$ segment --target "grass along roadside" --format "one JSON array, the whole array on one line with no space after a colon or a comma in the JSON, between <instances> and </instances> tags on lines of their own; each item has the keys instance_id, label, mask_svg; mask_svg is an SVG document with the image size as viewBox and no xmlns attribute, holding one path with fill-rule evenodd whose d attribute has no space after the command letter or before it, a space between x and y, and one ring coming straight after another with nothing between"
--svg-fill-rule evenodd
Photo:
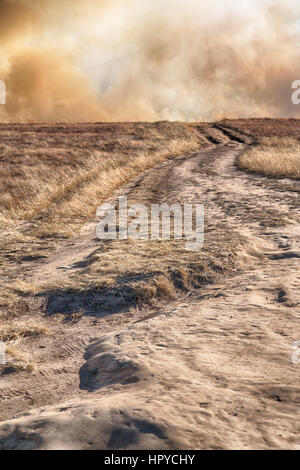
<instances>
[{"instance_id":1,"label":"grass along roadside","mask_svg":"<svg viewBox=\"0 0 300 470\"><path fill-rule=\"evenodd\" d=\"M192 150L186 144L176 141L171 141L166 148L149 153L143 152L125 158L121 155L112 157L107 155L99 162L96 157L92 157L89 162L89 169L80 171L72 178L66 178L65 182L56 189L48 199L44 201L27 216L34 226L30 231L33 235L43 238L50 236L72 236L76 233L76 229L91 217L95 215L95 210L100 203L113 194L115 190L143 172L168 159L184 153L187 149Z\"/></svg>"},{"instance_id":2,"label":"grass along roadside","mask_svg":"<svg viewBox=\"0 0 300 470\"><path fill-rule=\"evenodd\" d=\"M34 131L21 128L21 132L10 130L0 132L0 225L1 231L15 231L16 225L23 232L24 223L31 234L39 237L64 236L72 236L77 227L94 214L97 207L118 188L142 172L168 159L189 151L197 150L201 145L199 134L192 126L163 123L159 125L143 126L136 125L102 126L98 127L72 126L65 128L38 128Z\"/></svg>"},{"instance_id":3,"label":"grass along roadside","mask_svg":"<svg viewBox=\"0 0 300 470\"><path fill-rule=\"evenodd\" d=\"M237 161L237 164L240 169L268 176L279 177L286 177L294 179L300 179L300 144L297 139L289 138L271 137L273 138L261 138L259 145L252 147L244 154L239 157Z\"/></svg>"}]
</instances>

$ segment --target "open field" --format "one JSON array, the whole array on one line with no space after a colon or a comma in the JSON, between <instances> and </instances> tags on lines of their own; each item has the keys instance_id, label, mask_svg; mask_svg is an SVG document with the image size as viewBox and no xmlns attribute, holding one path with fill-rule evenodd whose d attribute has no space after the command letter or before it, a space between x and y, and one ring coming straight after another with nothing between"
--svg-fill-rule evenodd
<instances>
[{"instance_id":1,"label":"open field","mask_svg":"<svg viewBox=\"0 0 300 470\"><path fill-rule=\"evenodd\" d=\"M114 190L140 173L167 159L186 152L198 149L201 144L201 139L197 131L186 125L171 125L165 122L158 125L132 125L128 124L110 125L43 125L0 125L1 140L0 144L1 160L1 227L15 227L16 223L31 223L31 233L46 237L64 235L66 224L68 233L73 234L72 229L90 218L99 202L110 195Z\"/></svg>"},{"instance_id":2,"label":"open field","mask_svg":"<svg viewBox=\"0 0 300 470\"><path fill-rule=\"evenodd\" d=\"M0 217L1 276L0 299L0 340L7 344L7 364L0 366L0 448L69 449L201 448L218 449L241 448L299 448L299 366L292 363L292 343L299 340L300 180L298 171L300 120L254 120L227 120L216 123L90 124L0 125L1 206ZM184 240L144 241L101 241L95 237L96 207L103 202L116 203L119 195L127 195L129 203L203 203L205 207L205 245L200 252L186 252Z\"/></svg>"}]
</instances>

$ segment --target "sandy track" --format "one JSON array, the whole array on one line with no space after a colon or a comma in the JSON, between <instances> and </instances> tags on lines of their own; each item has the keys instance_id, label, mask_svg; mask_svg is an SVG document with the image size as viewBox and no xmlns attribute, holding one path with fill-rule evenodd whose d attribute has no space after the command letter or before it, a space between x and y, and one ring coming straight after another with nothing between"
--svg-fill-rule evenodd
<instances>
[{"instance_id":1,"label":"sandy track","mask_svg":"<svg viewBox=\"0 0 300 470\"><path fill-rule=\"evenodd\" d=\"M235 167L235 159L251 141L250 137L235 130L214 125L199 129L208 146L197 153L183 156L149 171L120 192L142 202L202 202L218 224L223 224L246 236L263 258L257 268L203 289L185 302L175 302L155 312L146 310L136 317L125 315L108 318L84 318L79 323L62 325L54 320L55 336L35 341L34 346L39 366L34 376L20 374L17 385L13 376L3 377L0 387L1 405L0 448L84 449L167 448L299 448L299 367L291 362L293 341L300 340L299 316L300 312L299 291L300 223L297 194L285 192L265 179L240 172ZM35 264L29 280L45 283L68 276L68 270L59 268L68 265L77 265L100 247L94 237L95 222L85 226L77 238L62 244L47 262ZM285 220L285 226L273 222Z\"/></svg>"}]
</instances>

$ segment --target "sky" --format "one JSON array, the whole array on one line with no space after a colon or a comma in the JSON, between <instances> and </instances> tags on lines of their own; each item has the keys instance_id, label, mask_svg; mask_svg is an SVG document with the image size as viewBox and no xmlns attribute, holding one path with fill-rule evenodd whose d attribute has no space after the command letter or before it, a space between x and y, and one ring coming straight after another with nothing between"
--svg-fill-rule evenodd
<instances>
[{"instance_id":1,"label":"sky","mask_svg":"<svg viewBox=\"0 0 300 470\"><path fill-rule=\"evenodd\" d=\"M300 117L300 108L291 103L291 83L300 77L299 62L300 54L300 3L295 0L212 0L208 2L193 0L46 0L0 0L0 80L5 80L7 91L6 106L0 105L0 121L142 121L173 120L194 121L219 119L225 117Z\"/></svg>"}]
</instances>

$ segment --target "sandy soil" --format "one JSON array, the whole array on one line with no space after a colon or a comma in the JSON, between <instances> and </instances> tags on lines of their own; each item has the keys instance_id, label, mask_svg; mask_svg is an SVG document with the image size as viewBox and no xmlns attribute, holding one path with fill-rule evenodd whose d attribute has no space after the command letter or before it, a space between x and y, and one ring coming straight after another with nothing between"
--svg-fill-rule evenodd
<instances>
[{"instance_id":1,"label":"sandy soil","mask_svg":"<svg viewBox=\"0 0 300 470\"><path fill-rule=\"evenodd\" d=\"M237 276L225 278L216 284L206 286L186 298L158 308L115 315L83 317L79 322L64 323L52 317L51 326L56 334L26 342L26 348L33 349L39 366L35 374L4 375L0 381L0 449L300 449L300 393L299 378L300 366L292 363L292 343L300 339L299 317L300 313L299 288L300 228L299 193L285 190L288 181L265 178L241 172L235 166L235 159L254 140L247 132L220 126L209 125L200 130L206 140L206 147L194 154L184 155L147 172L118 193L143 201L202 202L216 224L225 224L249 239L249 243L261 257L254 269L251 265ZM45 284L68 277L68 265L80 271L80 264L99 247L95 236L95 221L90 221L76 238L60 243L49 260L33 263L27 279L31 282Z\"/></svg>"}]
</instances>

